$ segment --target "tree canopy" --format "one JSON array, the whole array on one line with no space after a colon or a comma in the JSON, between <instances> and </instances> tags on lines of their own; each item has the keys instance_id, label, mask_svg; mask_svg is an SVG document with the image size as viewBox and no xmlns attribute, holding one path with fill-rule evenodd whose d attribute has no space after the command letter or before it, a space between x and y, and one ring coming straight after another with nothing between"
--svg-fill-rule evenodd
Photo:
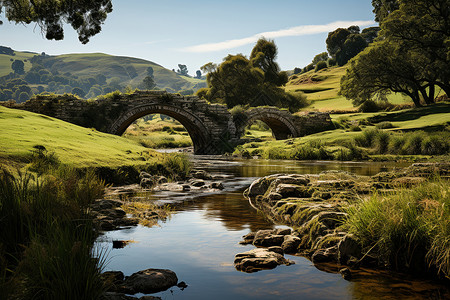
<instances>
[{"instance_id":1,"label":"tree canopy","mask_svg":"<svg viewBox=\"0 0 450 300\"><path fill-rule=\"evenodd\" d=\"M365 48L369 44L366 40L365 35L360 34L360 28L357 26L351 26L348 28L339 28L334 31L329 33L326 40L327 48L328 52L332 58L336 59L337 64L341 66L345 65L349 60L355 56Z\"/></svg>"},{"instance_id":2,"label":"tree canopy","mask_svg":"<svg viewBox=\"0 0 450 300\"><path fill-rule=\"evenodd\" d=\"M15 74L19 74L20 75L25 73L24 68L24 62L21 60L14 60L12 63L11 67Z\"/></svg>"},{"instance_id":3,"label":"tree canopy","mask_svg":"<svg viewBox=\"0 0 450 300\"><path fill-rule=\"evenodd\" d=\"M391 13L399 8L399 1L397 0L372 0L372 6L374 7L373 11L375 15L375 21L382 23L385 18Z\"/></svg>"},{"instance_id":4,"label":"tree canopy","mask_svg":"<svg viewBox=\"0 0 450 300\"><path fill-rule=\"evenodd\" d=\"M249 106L260 106L265 105L283 107L289 108L292 111L296 111L306 103L305 98L302 94L290 94L285 92L280 86L284 85L288 79L286 72L282 72L275 61L277 54L277 48L274 42L264 39L260 39L256 44L251 53L250 59L241 54L227 56L219 66L209 63L201 67L202 71L207 73L207 80L208 88L200 89L196 94L212 102L216 102L225 104L230 108L238 105Z\"/></svg>"},{"instance_id":5,"label":"tree canopy","mask_svg":"<svg viewBox=\"0 0 450 300\"><path fill-rule=\"evenodd\" d=\"M88 1L80 0L43 0L39 1L27 0L0 0L0 13L4 11L7 19L14 22L26 24L37 23L40 27L46 38L50 40L62 40L64 37L64 23L70 24L77 32L79 40L84 44L88 43L90 38L101 31L101 26L107 18L107 14L112 12L112 0L92 0Z\"/></svg>"},{"instance_id":6,"label":"tree canopy","mask_svg":"<svg viewBox=\"0 0 450 300\"><path fill-rule=\"evenodd\" d=\"M381 24L381 39L352 60L346 74L341 81L341 94L352 100L357 104L373 98L384 98L386 94L393 92L399 92L410 96L416 106L421 106L421 98L428 104L434 102L436 86L440 87L446 94L450 96L450 58L448 54L450 50L450 22L450 4L448 0L400 0L398 9L386 16Z\"/></svg>"}]
</instances>

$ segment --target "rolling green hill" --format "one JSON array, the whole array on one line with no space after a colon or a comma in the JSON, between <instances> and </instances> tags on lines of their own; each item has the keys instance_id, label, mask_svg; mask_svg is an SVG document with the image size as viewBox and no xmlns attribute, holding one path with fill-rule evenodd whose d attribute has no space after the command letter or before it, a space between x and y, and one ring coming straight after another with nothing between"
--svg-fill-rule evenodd
<instances>
[{"instance_id":1,"label":"rolling green hill","mask_svg":"<svg viewBox=\"0 0 450 300\"><path fill-rule=\"evenodd\" d=\"M297 92L301 91L307 95L307 98L312 104L303 110L333 111L347 111L356 110L351 101L339 95L341 77L345 75L347 66L343 66L341 67L330 67L316 72L312 70L305 73L290 76L289 81L286 86L286 91ZM388 101L393 104L412 103L410 99L400 94L390 94L388 97Z\"/></svg>"},{"instance_id":2,"label":"rolling green hill","mask_svg":"<svg viewBox=\"0 0 450 300\"><path fill-rule=\"evenodd\" d=\"M146 164L146 159L155 160L161 155L142 146L138 142L118 136L103 133L90 129L78 126L53 118L21 110L11 109L0 106L0 146L0 162L27 162L35 146L43 146L50 152L54 153L64 163L79 167L114 166Z\"/></svg>"},{"instance_id":3,"label":"rolling green hill","mask_svg":"<svg viewBox=\"0 0 450 300\"><path fill-rule=\"evenodd\" d=\"M193 78L184 77L153 62L142 59L128 57L116 56L100 53L72 54L67 54L55 56L41 55L37 53L14 51L15 56L4 54L0 54L0 76L4 76L12 72L11 65L13 60L22 60L25 64L25 73L31 68L30 59L36 55L40 55L42 65L46 68L52 71L57 71L61 74L70 73L74 78L93 77L100 74L105 76L108 83L113 80L122 86L128 86L135 89L147 75L147 68L152 67L154 71L154 79L159 89L166 89L170 92L176 92L182 90L191 89L195 90L205 85L205 80Z\"/></svg>"}]
</instances>

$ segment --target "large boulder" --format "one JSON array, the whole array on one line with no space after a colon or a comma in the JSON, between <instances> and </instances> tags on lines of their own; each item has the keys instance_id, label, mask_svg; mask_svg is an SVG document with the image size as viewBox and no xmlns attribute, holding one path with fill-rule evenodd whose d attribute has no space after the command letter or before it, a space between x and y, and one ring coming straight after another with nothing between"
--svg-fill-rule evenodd
<instances>
[{"instance_id":1,"label":"large boulder","mask_svg":"<svg viewBox=\"0 0 450 300\"><path fill-rule=\"evenodd\" d=\"M294 262L287 259L281 254L277 253L279 249L275 252L270 251L266 249L258 248L242 253L236 255L234 263L237 270L249 273L258 271L266 269L272 269L278 266L283 264L288 265L294 264Z\"/></svg>"},{"instance_id":2,"label":"large boulder","mask_svg":"<svg viewBox=\"0 0 450 300\"><path fill-rule=\"evenodd\" d=\"M173 271L165 269L147 269L135 273L125 279L123 285L131 290L135 293L152 293L156 292L163 291L173 286L177 285L178 279L176 275Z\"/></svg>"},{"instance_id":3,"label":"large boulder","mask_svg":"<svg viewBox=\"0 0 450 300\"><path fill-rule=\"evenodd\" d=\"M275 175L271 175L264 177L262 177L254 181L250 186L245 192L244 194L249 197L255 197L258 195L264 195L267 190L273 181L277 179L278 177L283 176L285 175L283 174L273 174Z\"/></svg>"}]
</instances>

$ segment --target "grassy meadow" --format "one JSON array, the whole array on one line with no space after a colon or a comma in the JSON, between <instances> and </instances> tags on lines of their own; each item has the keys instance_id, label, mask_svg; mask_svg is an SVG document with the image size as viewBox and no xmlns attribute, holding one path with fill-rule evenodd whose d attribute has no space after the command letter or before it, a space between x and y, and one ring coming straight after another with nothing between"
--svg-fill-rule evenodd
<instances>
[{"instance_id":1,"label":"grassy meadow","mask_svg":"<svg viewBox=\"0 0 450 300\"><path fill-rule=\"evenodd\" d=\"M26 162L37 146L43 146L47 151L55 154L61 162L79 167L112 166L120 166L125 164L134 165L145 164L147 160L157 159L160 154L149 150L133 140L99 132L95 130L78 126L46 116L20 110L11 109L0 106L0 125L2 129L0 133L0 159L21 162Z\"/></svg>"},{"instance_id":2,"label":"grassy meadow","mask_svg":"<svg viewBox=\"0 0 450 300\"><path fill-rule=\"evenodd\" d=\"M22 52L16 51L14 56L6 55L4 54L0 54L0 77L3 76L7 75L13 71L11 67L12 63L11 59L16 60L22 60L24 63L24 68L25 72L27 72L31 69L32 65L29 61L33 56L37 55L37 53L27 52Z\"/></svg>"},{"instance_id":3,"label":"grassy meadow","mask_svg":"<svg viewBox=\"0 0 450 300\"><path fill-rule=\"evenodd\" d=\"M157 149L164 148L164 149L171 148L180 148L192 146L192 141L188 133L182 124L172 118L166 117L162 117L158 114L154 114L137 120L125 131L124 136L128 139L136 142L144 147Z\"/></svg>"},{"instance_id":4,"label":"grassy meadow","mask_svg":"<svg viewBox=\"0 0 450 300\"><path fill-rule=\"evenodd\" d=\"M358 109L353 106L351 101L347 100L345 97L339 96L340 82L342 76L345 75L346 69L346 65L341 67L330 67L316 72L312 70L302 74L292 75L285 87L286 91L295 92L302 92L307 95L307 99L311 102L310 106L304 108L305 111L313 110L322 111L355 111ZM393 104L398 104L413 103L407 98L400 94L392 94L388 96L388 101Z\"/></svg>"}]
</instances>

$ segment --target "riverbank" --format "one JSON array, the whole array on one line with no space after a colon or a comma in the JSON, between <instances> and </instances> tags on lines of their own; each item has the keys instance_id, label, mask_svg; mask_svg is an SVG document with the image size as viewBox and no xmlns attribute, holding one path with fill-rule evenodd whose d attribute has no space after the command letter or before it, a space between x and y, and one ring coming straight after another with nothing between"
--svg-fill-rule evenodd
<instances>
[{"instance_id":1,"label":"riverbank","mask_svg":"<svg viewBox=\"0 0 450 300\"><path fill-rule=\"evenodd\" d=\"M341 270L345 269L343 276L350 277L352 270L364 267L392 269L421 275L426 274L439 278L449 278L450 262L449 205L450 205L448 176L450 175L450 164L416 164L401 170L380 173L371 177L359 176L345 172L324 172L317 175L271 175L255 180L245 192L253 206L272 218L294 228L294 233L284 238L273 232L256 232L244 237L244 242L267 247L272 246L281 246L286 253L305 255L311 258L314 263L334 262L341 266Z\"/></svg>"},{"instance_id":2,"label":"riverbank","mask_svg":"<svg viewBox=\"0 0 450 300\"><path fill-rule=\"evenodd\" d=\"M266 159L315 160L333 160L346 161L350 160L381 161L423 161L432 159L445 161L449 159L450 143L449 121L450 117L450 102L446 101L425 107L391 112L337 114L331 115L335 129L309 135L303 137L284 140L270 141L263 141L259 140L241 145L236 148L233 155L246 158L256 157Z\"/></svg>"}]
</instances>

